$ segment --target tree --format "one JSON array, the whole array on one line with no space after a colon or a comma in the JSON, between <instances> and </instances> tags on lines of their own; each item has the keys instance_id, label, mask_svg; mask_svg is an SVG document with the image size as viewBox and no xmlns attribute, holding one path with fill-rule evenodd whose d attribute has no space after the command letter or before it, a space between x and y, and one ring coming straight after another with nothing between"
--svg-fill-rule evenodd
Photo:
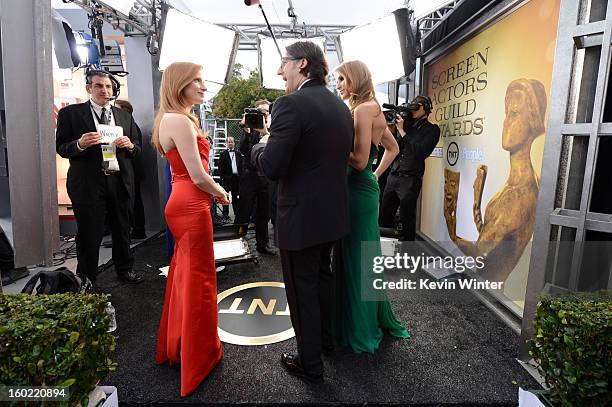
<instances>
[{"instance_id":1,"label":"tree","mask_svg":"<svg viewBox=\"0 0 612 407\"><path fill-rule=\"evenodd\" d=\"M245 107L254 107L254 102L260 99L266 99L272 102L285 93L283 91L263 89L260 85L259 80L259 74L257 70L250 72L249 77L245 79L240 72L242 65L236 64L234 68L232 77L227 85L224 86L214 98L212 110L215 116L221 118L241 118Z\"/></svg>"}]
</instances>

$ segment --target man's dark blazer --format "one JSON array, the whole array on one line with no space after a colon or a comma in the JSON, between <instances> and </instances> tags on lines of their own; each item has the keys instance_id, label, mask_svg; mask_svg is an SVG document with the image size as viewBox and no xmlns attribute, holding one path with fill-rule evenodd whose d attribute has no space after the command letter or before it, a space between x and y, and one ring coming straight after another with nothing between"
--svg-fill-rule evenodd
<instances>
[{"instance_id":1,"label":"man's dark blazer","mask_svg":"<svg viewBox=\"0 0 612 407\"><path fill-rule=\"evenodd\" d=\"M77 141L84 133L97 131L89 101L88 102L66 106L59 111L56 135L56 150L59 155L70 160L70 165L67 178L67 191L72 203L76 205L92 204L93 199L97 198L104 189L105 182L102 170L102 153L100 145L92 146L80 152L77 146ZM117 148L117 157L123 182L131 201L134 197L134 170L131 160L140 154L141 150L138 139L138 130L132 115L115 107L111 107L116 125L123 127L123 135L129 137L135 146L131 152L124 148Z\"/></svg>"},{"instance_id":2,"label":"man's dark blazer","mask_svg":"<svg viewBox=\"0 0 612 407\"><path fill-rule=\"evenodd\" d=\"M278 247L283 250L299 250L320 244L338 240L349 233L349 218L347 172L348 159L352 148L354 135L352 117L346 105L320 82L310 80L298 91L280 98L274 103L269 140L266 145L261 143L253 147L251 159L269 179L278 180L277 219Z\"/></svg>"},{"instance_id":3,"label":"man's dark blazer","mask_svg":"<svg viewBox=\"0 0 612 407\"><path fill-rule=\"evenodd\" d=\"M219 175L223 178L229 177L233 175L230 155L229 150L225 150L220 153L219 160ZM234 149L235 156L238 173L238 176L241 176L243 171L243 156L241 152L236 149Z\"/></svg>"}]
</instances>

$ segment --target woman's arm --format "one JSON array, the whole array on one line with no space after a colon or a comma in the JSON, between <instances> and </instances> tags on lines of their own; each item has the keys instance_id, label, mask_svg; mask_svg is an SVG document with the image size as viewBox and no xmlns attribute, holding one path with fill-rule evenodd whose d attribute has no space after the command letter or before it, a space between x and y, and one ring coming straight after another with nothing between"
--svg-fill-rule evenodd
<instances>
[{"instance_id":1,"label":"woman's arm","mask_svg":"<svg viewBox=\"0 0 612 407\"><path fill-rule=\"evenodd\" d=\"M370 108L363 104L357 107L354 111L354 117L355 139L353 150L350 154L348 163L354 168L359 171L363 171L367 165L370 151L370 145L372 142L372 128L374 116Z\"/></svg>"},{"instance_id":2,"label":"woman's arm","mask_svg":"<svg viewBox=\"0 0 612 407\"><path fill-rule=\"evenodd\" d=\"M197 144L197 135L192 123L186 116L179 114L166 114L164 117L160 126L160 133L172 134L171 138L175 145L193 183L200 189L217 197L226 197L227 193L220 185L216 183L210 175L206 173L202 164Z\"/></svg>"},{"instance_id":3,"label":"woman's arm","mask_svg":"<svg viewBox=\"0 0 612 407\"><path fill-rule=\"evenodd\" d=\"M391 133L388 128L385 128L380 144L385 148L385 152L384 152L380 162L374 174L377 179L384 173L394 160L399 153L399 147L395 139Z\"/></svg>"}]
</instances>

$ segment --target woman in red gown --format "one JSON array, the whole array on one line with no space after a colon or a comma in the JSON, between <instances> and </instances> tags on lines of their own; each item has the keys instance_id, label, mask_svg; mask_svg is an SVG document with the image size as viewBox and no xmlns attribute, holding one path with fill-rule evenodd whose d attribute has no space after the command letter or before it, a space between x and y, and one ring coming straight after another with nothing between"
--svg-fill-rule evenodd
<instances>
[{"instance_id":1,"label":"woman in red gown","mask_svg":"<svg viewBox=\"0 0 612 407\"><path fill-rule=\"evenodd\" d=\"M205 89L201 66L185 62L176 62L167 67L163 74L160 92L160 107L155 119L152 141L156 148L169 161L172 172L172 192L165 209L167 223L175 239L174 252L169 269L162 315L158 332L156 363L181 363L181 396L186 396L193 392L220 360L223 354L217 331L217 302L216 273L213 249L213 234L210 210L212 195L222 204L230 203L230 195L208 175L208 156L210 147L199 128L197 120L191 112L192 105L203 103Z\"/></svg>"}]
</instances>

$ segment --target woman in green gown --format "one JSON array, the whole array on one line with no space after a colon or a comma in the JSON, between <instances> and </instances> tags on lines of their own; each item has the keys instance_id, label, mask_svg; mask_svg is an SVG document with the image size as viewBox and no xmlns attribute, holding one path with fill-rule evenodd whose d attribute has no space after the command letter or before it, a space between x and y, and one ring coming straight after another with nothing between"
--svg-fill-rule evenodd
<instances>
[{"instance_id":1,"label":"woman in green gown","mask_svg":"<svg viewBox=\"0 0 612 407\"><path fill-rule=\"evenodd\" d=\"M349 159L348 176L351 230L350 235L343 239L336 256L340 264L337 268L336 340L340 346L350 346L355 353L372 353L377 350L385 331L396 337L409 338L409 333L394 315L385 291L377 290L373 299L371 294L373 290L372 283L375 278L382 278L382 274L374 274L372 269L373 257L381 255L380 236L378 221L379 196L380 192L377 179L389 166L400 151L397 143L388 129L382 110L376 99L371 73L362 61L347 61L336 68L337 82L336 87L342 98L347 101L353 116L355 132L354 146ZM376 173L372 172L372 164L377 155L377 147L380 143L386 150L377 168Z\"/></svg>"}]
</instances>

